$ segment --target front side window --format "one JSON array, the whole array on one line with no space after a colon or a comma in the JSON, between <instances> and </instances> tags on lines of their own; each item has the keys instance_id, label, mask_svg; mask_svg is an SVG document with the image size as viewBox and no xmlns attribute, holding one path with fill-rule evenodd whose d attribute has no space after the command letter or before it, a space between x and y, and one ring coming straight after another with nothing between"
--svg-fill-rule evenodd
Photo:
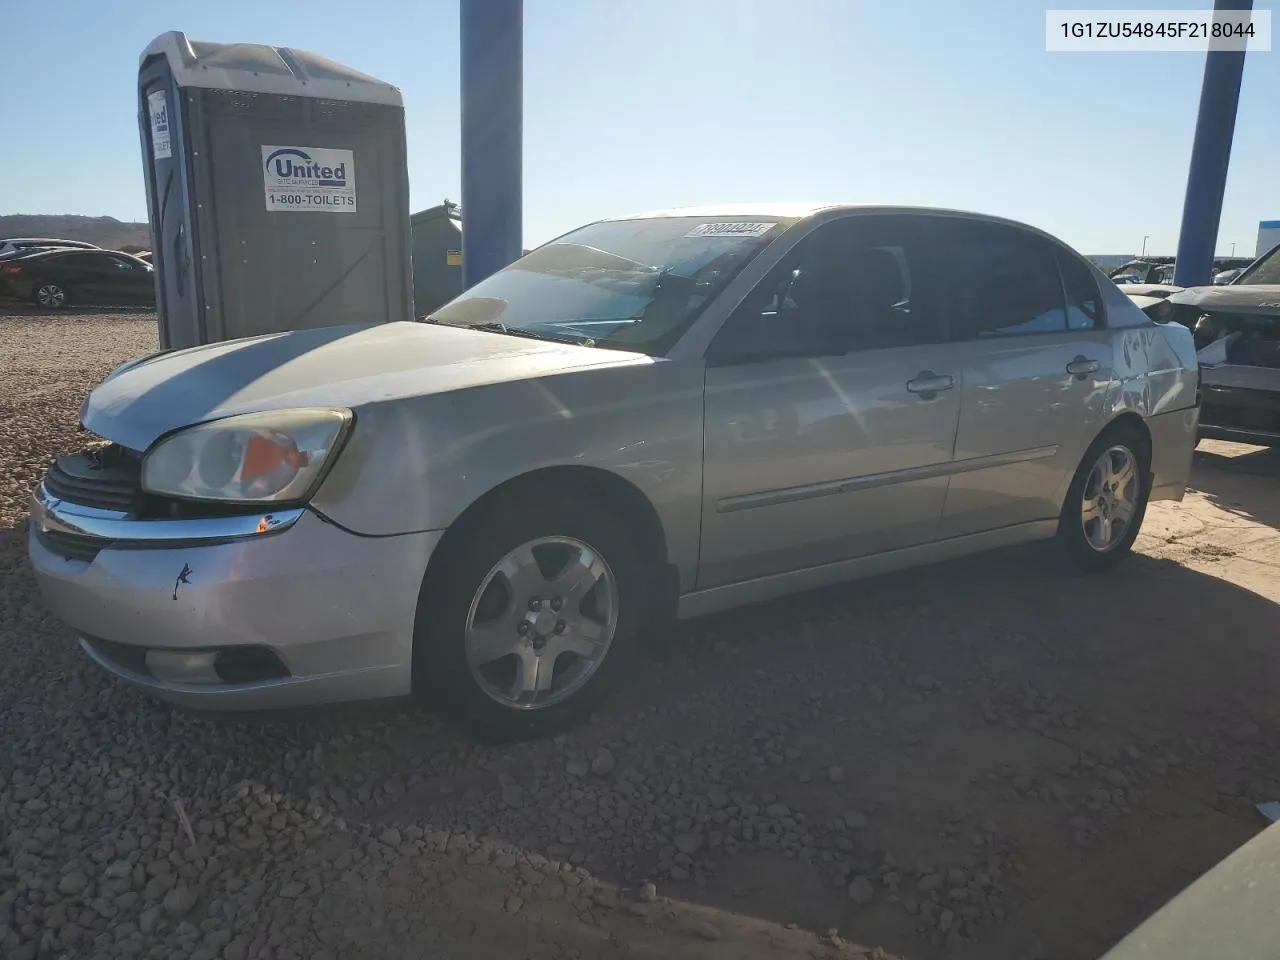
<instances>
[{"instance_id":1,"label":"front side window","mask_svg":"<svg viewBox=\"0 0 1280 960\"><path fill-rule=\"evenodd\" d=\"M775 217L687 217L683 216L600 222L581 228L539 248L475 286L429 316L427 322L660 355L666 352L709 302L769 242L795 220Z\"/></svg>"},{"instance_id":2,"label":"front side window","mask_svg":"<svg viewBox=\"0 0 1280 960\"><path fill-rule=\"evenodd\" d=\"M802 240L743 301L712 344L708 355L716 363L761 361L779 357L843 355L850 352L934 342L940 339L936 312L932 307L923 235L912 218L886 215L861 215L823 225Z\"/></svg>"},{"instance_id":3,"label":"front side window","mask_svg":"<svg viewBox=\"0 0 1280 960\"><path fill-rule=\"evenodd\" d=\"M949 277L948 309L953 339L966 340L993 337L1064 332L1067 328L1067 314L1055 251L1051 244L1034 234L995 223L955 220L943 227L946 236L944 256Z\"/></svg>"}]
</instances>

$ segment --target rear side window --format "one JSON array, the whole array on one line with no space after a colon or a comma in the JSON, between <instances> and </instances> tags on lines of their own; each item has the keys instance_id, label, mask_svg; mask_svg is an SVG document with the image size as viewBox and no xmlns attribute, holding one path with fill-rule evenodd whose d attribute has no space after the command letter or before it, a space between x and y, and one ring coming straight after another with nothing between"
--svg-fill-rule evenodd
<instances>
[{"instance_id":1,"label":"rear side window","mask_svg":"<svg viewBox=\"0 0 1280 960\"><path fill-rule=\"evenodd\" d=\"M1067 313L1055 249L1037 235L1002 225L974 221L954 220L944 224L944 260L949 278L947 305L953 340L1065 332L1067 328Z\"/></svg>"},{"instance_id":2,"label":"rear side window","mask_svg":"<svg viewBox=\"0 0 1280 960\"><path fill-rule=\"evenodd\" d=\"M1094 278L1086 265L1077 258L1060 249L1058 256L1067 302L1067 319L1069 330L1089 330L1103 327L1103 309L1100 294Z\"/></svg>"}]
</instances>

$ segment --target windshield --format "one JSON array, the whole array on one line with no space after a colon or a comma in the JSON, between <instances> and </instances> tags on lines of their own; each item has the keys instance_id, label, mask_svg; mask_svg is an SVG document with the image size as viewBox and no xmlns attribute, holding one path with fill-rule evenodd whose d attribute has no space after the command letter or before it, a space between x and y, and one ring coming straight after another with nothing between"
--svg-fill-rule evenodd
<instances>
[{"instance_id":1,"label":"windshield","mask_svg":"<svg viewBox=\"0 0 1280 960\"><path fill-rule=\"evenodd\" d=\"M673 217L600 222L581 228L539 248L459 296L426 319L431 322L659 355L666 352L706 305L743 266L795 219L760 217Z\"/></svg>"},{"instance_id":2,"label":"windshield","mask_svg":"<svg viewBox=\"0 0 1280 960\"><path fill-rule=\"evenodd\" d=\"M1277 245L1247 268L1232 282L1236 285L1280 285L1280 245Z\"/></svg>"}]
</instances>

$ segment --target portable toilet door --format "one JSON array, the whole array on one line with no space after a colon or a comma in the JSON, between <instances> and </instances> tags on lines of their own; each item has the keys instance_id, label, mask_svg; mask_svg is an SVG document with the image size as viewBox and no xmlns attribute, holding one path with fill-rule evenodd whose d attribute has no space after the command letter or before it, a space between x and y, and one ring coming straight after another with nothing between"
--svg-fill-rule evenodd
<instances>
[{"instance_id":1,"label":"portable toilet door","mask_svg":"<svg viewBox=\"0 0 1280 960\"><path fill-rule=\"evenodd\" d=\"M306 51L255 44L220 44L191 41L179 31L158 36L142 53L139 69L139 107L162 347L175 348L306 327L412 319L409 253L408 190L403 101L396 87Z\"/></svg>"}]
</instances>

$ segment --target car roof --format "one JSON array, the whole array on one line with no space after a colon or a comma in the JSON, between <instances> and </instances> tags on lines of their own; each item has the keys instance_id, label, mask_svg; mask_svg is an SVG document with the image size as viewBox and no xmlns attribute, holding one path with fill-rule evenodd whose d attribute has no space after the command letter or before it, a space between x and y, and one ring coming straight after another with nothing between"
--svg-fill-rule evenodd
<instances>
[{"instance_id":1,"label":"car roof","mask_svg":"<svg viewBox=\"0 0 1280 960\"><path fill-rule=\"evenodd\" d=\"M610 220L623 220L680 217L761 216L803 219L826 209L840 206L839 204L797 203L778 202L774 203L736 203L682 207L653 210L606 218Z\"/></svg>"},{"instance_id":2,"label":"car roof","mask_svg":"<svg viewBox=\"0 0 1280 960\"><path fill-rule=\"evenodd\" d=\"M950 208L902 205L859 203L821 203L782 202L778 203L736 203L663 209L605 218L605 220L625 220L676 217L722 217L757 216L804 219L818 215L860 211L885 214L936 215L979 220L1032 230L1054 239L1042 230L1025 223L993 215Z\"/></svg>"},{"instance_id":3,"label":"car roof","mask_svg":"<svg viewBox=\"0 0 1280 960\"><path fill-rule=\"evenodd\" d=\"M12 237L0 239L0 243L38 244L52 246L84 247L97 249L96 245L83 241L44 237Z\"/></svg>"}]
</instances>

